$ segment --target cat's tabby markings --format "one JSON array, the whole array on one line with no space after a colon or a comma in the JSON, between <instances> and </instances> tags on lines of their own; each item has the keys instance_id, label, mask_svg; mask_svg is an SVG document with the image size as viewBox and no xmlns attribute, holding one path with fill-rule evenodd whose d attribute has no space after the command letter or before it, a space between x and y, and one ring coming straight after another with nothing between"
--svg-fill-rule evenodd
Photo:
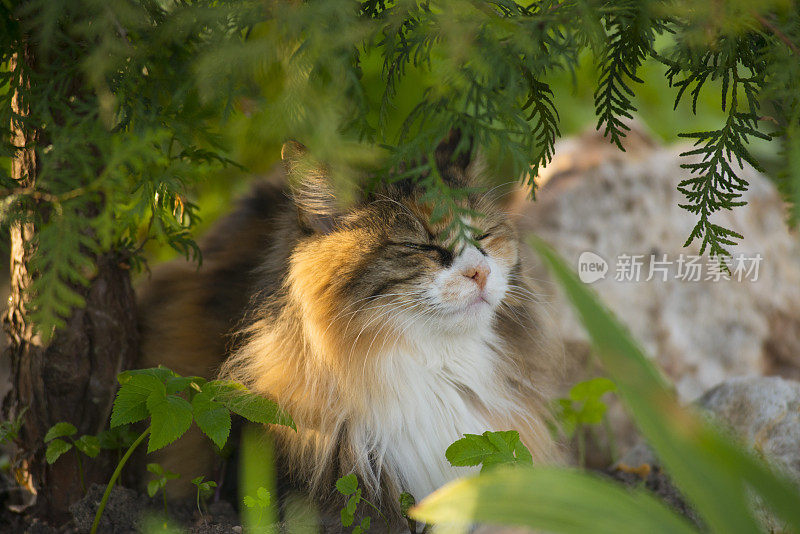
<instances>
[{"instance_id":1,"label":"cat's tabby markings","mask_svg":"<svg viewBox=\"0 0 800 534\"><path fill-rule=\"evenodd\" d=\"M384 185L344 212L337 206L323 169L307 164L300 145L288 144L283 151L289 186L280 179L260 185L254 194L216 228L206 242L203 268L197 271L174 264L157 271L143 297L144 365L165 364L180 373L212 374L219 366L221 375L241 381L251 389L277 401L293 415L299 431L273 428L279 469L286 482L312 496L323 507L337 508L334 480L351 471L359 476L367 498L378 503L401 525L398 497L405 490L419 499L466 470L449 466L444 450L464 433L516 429L538 463L552 457L552 445L544 424L547 391L559 362L532 289L523 278L514 226L486 194L470 195L469 207L484 215L468 222L479 230L473 243L454 253L438 237L446 224L430 225L430 206L420 202L421 193L410 181ZM465 156L451 157L459 138L455 135L441 144L435 155L443 178L457 187L471 183L474 170ZM201 470L202 446L189 440L174 447L162 464L185 473L186 480ZM227 346L225 335L235 329L239 332Z\"/></svg>"}]
</instances>

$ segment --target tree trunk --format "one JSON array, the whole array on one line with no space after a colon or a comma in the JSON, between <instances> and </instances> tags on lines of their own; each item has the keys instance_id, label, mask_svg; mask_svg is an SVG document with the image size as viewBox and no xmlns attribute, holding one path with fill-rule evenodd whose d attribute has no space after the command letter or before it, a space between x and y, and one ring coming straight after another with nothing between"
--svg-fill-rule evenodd
<instances>
[{"instance_id":1,"label":"tree trunk","mask_svg":"<svg viewBox=\"0 0 800 534\"><path fill-rule=\"evenodd\" d=\"M85 308L74 310L65 328L57 330L49 343L44 343L29 320L30 298L26 291L37 274L31 270L29 259L35 254L36 225L31 222L15 223L11 229L11 293L5 327L9 337L8 355L11 359L13 389L6 398L4 406L7 418L15 418L24 411L23 424L17 440L19 449L15 464L17 477L36 493L36 514L59 523L69 517L68 506L83 496L78 473L77 451L70 451L52 465L46 464L43 439L48 429L57 422L68 421L78 427L78 435L95 434L106 427L117 385L116 375L134 361L138 346L135 303L129 272L115 253L106 253L95 258L97 270L89 286L76 288L86 300ZM39 161L36 151L45 144L42 132L31 126L35 120L24 126L21 121L12 121L15 146L21 147L13 161L12 173L21 188L32 190L36 184ZM82 463L86 484L107 482L113 467L111 458L102 456L95 460L84 458ZM14 87L25 87L36 64L33 49L22 44L14 60L22 66ZM26 117L31 107L17 90L12 105L15 113Z\"/></svg>"}]
</instances>

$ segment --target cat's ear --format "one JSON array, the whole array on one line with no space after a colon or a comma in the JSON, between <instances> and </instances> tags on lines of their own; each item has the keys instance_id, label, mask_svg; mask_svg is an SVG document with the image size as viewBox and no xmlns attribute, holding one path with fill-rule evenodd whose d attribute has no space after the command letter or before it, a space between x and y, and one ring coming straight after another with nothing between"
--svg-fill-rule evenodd
<instances>
[{"instance_id":1,"label":"cat's ear","mask_svg":"<svg viewBox=\"0 0 800 534\"><path fill-rule=\"evenodd\" d=\"M461 128L450 128L447 136L438 145L434 153L435 160L441 176L445 182L454 187L465 187L471 185L474 165L473 158L474 147L471 137L462 134Z\"/></svg>"},{"instance_id":2,"label":"cat's ear","mask_svg":"<svg viewBox=\"0 0 800 534\"><path fill-rule=\"evenodd\" d=\"M282 146L281 155L283 163L289 177L289 182L292 196L298 211L299 222L305 228L314 232L324 234L332 231L341 212L336 198L334 189L330 181L328 172L325 168L310 157L305 146L295 141L288 141Z\"/></svg>"}]
</instances>

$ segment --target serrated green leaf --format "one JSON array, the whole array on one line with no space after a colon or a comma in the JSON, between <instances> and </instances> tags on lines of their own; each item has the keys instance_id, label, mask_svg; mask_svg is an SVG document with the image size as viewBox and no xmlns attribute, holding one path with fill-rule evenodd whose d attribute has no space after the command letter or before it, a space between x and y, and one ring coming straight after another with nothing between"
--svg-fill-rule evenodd
<instances>
[{"instance_id":1,"label":"serrated green leaf","mask_svg":"<svg viewBox=\"0 0 800 534\"><path fill-rule=\"evenodd\" d=\"M44 438L44 442L46 443L56 438L72 436L77 433L77 428L70 423L66 422L59 422L54 425L49 429Z\"/></svg>"},{"instance_id":2,"label":"serrated green leaf","mask_svg":"<svg viewBox=\"0 0 800 534\"><path fill-rule=\"evenodd\" d=\"M110 427L114 428L124 424L137 422L145 418L149 415L146 403L148 398L154 392L165 392L165 386L159 379L150 374L131 374L119 379L122 383L115 400L112 411Z\"/></svg>"},{"instance_id":3,"label":"serrated green leaf","mask_svg":"<svg viewBox=\"0 0 800 534\"><path fill-rule=\"evenodd\" d=\"M221 449L227 441L231 427L231 417L228 408L220 403L213 400L211 393L205 392L200 392L195 395L192 400L192 407L195 421L200 429Z\"/></svg>"},{"instance_id":4,"label":"serrated green leaf","mask_svg":"<svg viewBox=\"0 0 800 534\"><path fill-rule=\"evenodd\" d=\"M72 448L72 444L63 440L56 438L50 442L46 450L45 456L48 464L53 464L62 455L67 452Z\"/></svg>"},{"instance_id":5,"label":"serrated green leaf","mask_svg":"<svg viewBox=\"0 0 800 534\"><path fill-rule=\"evenodd\" d=\"M165 383L166 389L167 394L176 394L184 391L193 381L193 377L188 377L174 376L168 378Z\"/></svg>"},{"instance_id":6,"label":"serrated green leaf","mask_svg":"<svg viewBox=\"0 0 800 534\"><path fill-rule=\"evenodd\" d=\"M243 498L243 501L244 505L250 508L253 508L258 506L258 501L253 497L249 495L248 495Z\"/></svg>"},{"instance_id":7,"label":"serrated green leaf","mask_svg":"<svg viewBox=\"0 0 800 534\"><path fill-rule=\"evenodd\" d=\"M481 464L486 457L495 451L494 448L488 440L482 436L473 434L465 434L463 438L459 439L448 447L445 453L447 460L454 466L476 466Z\"/></svg>"},{"instance_id":8,"label":"serrated green leaf","mask_svg":"<svg viewBox=\"0 0 800 534\"><path fill-rule=\"evenodd\" d=\"M99 453L101 448L99 438L92 435L84 435L74 442L75 447L84 454L94 459Z\"/></svg>"},{"instance_id":9,"label":"serrated green leaf","mask_svg":"<svg viewBox=\"0 0 800 534\"><path fill-rule=\"evenodd\" d=\"M482 465L482 471L499 465L520 463L529 464L529 451L523 447L523 459L518 458L515 453L520 442L518 431L499 431L495 432L487 431L481 435L467 434L461 439L453 443L446 451L446 457L453 466L471 466Z\"/></svg>"},{"instance_id":10,"label":"serrated green leaf","mask_svg":"<svg viewBox=\"0 0 800 534\"><path fill-rule=\"evenodd\" d=\"M192 406L184 399L175 395L161 396L160 392L156 392L147 399L147 408L151 415L151 428L148 446L148 453L155 451L173 442L182 436L190 428L192 421Z\"/></svg>"},{"instance_id":11,"label":"serrated green leaf","mask_svg":"<svg viewBox=\"0 0 800 534\"><path fill-rule=\"evenodd\" d=\"M532 455L530 451L524 444L521 440L516 443L514 450L515 455L518 463L525 465L533 465L533 460Z\"/></svg>"},{"instance_id":12,"label":"serrated green leaf","mask_svg":"<svg viewBox=\"0 0 800 534\"><path fill-rule=\"evenodd\" d=\"M243 389L235 389L218 393L214 395L215 399L223 404L231 411L253 422L265 424L278 424L290 427L296 430L296 427L291 417L274 402L270 400Z\"/></svg>"},{"instance_id":13,"label":"serrated green leaf","mask_svg":"<svg viewBox=\"0 0 800 534\"><path fill-rule=\"evenodd\" d=\"M343 508L340 513L340 519L342 526L347 527L351 526L354 521L354 514L350 512L345 508Z\"/></svg>"},{"instance_id":14,"label":"serrated green leaf","mask_svg":"<svg viewBox=\"0 0 800 534\"><path fill-rule=\"evenodd\" d=\"M358 487L358 482L357 477L353 472L340 478L336 482L336 488L341 494L346 495L351 495L357 491Z\"/></svg>"},{"instance_id":15,"label":"serrated green leaf","mask_svg":"<svg viewBox=\"0 0 800 534\"><path fill-rule=\"evenodd\" d=\"M127 383L131 378L139 376L149 376L155 378L164 385L170 378L178 376L173 371L163 366L160 366L155 368L135 369L123 371L117 377L120 384Z\"/></svg>"},{"instance_id":16,"label":"serrated green leaf","mask_svg":"<svg viewBox=\"0 0 800 534\"><path fill-rule=\"evenodd\" d=\"M271 496L268 490L263 487L259 487L256 493L259 500L265 507L270 505L271 501Z\"/></svg>"}]
</instances>

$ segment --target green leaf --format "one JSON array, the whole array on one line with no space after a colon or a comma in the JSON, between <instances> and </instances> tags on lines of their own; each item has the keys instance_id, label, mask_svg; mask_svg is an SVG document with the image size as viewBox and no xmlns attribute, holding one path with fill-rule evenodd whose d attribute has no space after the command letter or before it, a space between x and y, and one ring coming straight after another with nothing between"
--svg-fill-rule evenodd
<instances>
[{"instance_id":1,"label":"green leaf","mask_svg":"<svg viewBox=\"0 0 800 534\"><path fill-rule=\"evenodd\" d=\"M358 481L356 476L353 472L340 478L336 482L336 488L341 494L346 495L350 495L355 493L358 488Z\"/></svg>"},{"instance_id":2,"label":"green leaf","mask_svg":"<svg viewBox=\"0 0 800 534\"><path fill-rule=\"evenodd\" d=\"M151 374L143 373L135 374L131 371L120 374L118 378L122 384L118 392L113 406L110 424L112 429L124 424L137 422L145 418L149 415L147 407L147 400L153 392L165 392L165 385L156 377Z\"/></svg>"},{"instance_id":3,"label":"green leaf","mask_svg":"<svg viewBox=\"0 0 800 534\"><path fill-rule=\"evenodd\" d=\"M171 370L163 366L160 366L155 368L135 369L124 371L118 375L118 381L122 384L126 384L132 377L147 376L154 378L159 382L165 384L170 378L179 376Z\"/></svg>"},{"instance_id":4,"label":"green leaf","mask_svg":"<svg viewBox=\"0 0 800 534\"><path fill-rule=\"evenodd\" d=\"M476 466L481 464L485 458L495 452L495 448L491 444L488 439L482 436L473 434L465 434L463 438L459 439L448 447L445 453L447 460L454 466Z\"/></svg>"},{"instance_id":5,"label":"green leaf","mask_svg":"<svg viewBox=\"0 0 800 534\"><path fill-rule=\"evenodd\" d=\"M48 464L53 464L62 455L67 452L72 448L72 444L60 439L55 439L51 441L46 450L45 456Z\"/></svg>"},{"instance_id":6,"label":"green leaf","mask_svg":"<svg viewBox=\"0 0 800 534\"><path fill-rule=\"evenodd\" d=\"M227 441L231 427L231 417L228 408L218 402L214 401L211 393L207 392L202 392L195 395L192 400L192 407L195 421L200 429L221 449Z\"/></svg>"},{"instance_id":7,"label":"green leaf","mask_svg":"<svg viewBox=\"0 0 800 534\"><path fill-rule=\"evenodd\" d=\"M83 435L82 437L75 441L75 447L84 454L94 459L99 453L101 448L99 438L92 435Z\"/></svg>"},{"instance_id":8,"label":"green leaf","mask_svg":"<svg viewBox=\"0 0 800 534\"><path fill-rule=\"evenodd\" d=\"M743 450L726 435L693 412L680 406L671 387L651 361L616 318L599 301L592 290L580 282L577 276L554 251L539 239L532 239L531 244L550 267L555 278L561 285L587 331L605 370L618 387L621 398L638 427L680 490L686 495L709 528L715 532L736 533L756 532L760 529L749 511L753 493L761 495L766 503L789 524L800 525L800 495L790 480L776 474L751 452Z\"/></svg>"},{"instance_id":9,"label":"green leaf","mask_svg":"<svg viewBox=\"0 0 800 534\"><path fill-rule=\"evenodd\" d=\"M587 473L565 468L538 467L527 469L513 469L501 467L490 472L450 483L425 499L409 512L413 519L430 523L466 525L476 522L509 525L524 525L535 530L571 534L660 534L697 534L696 530L685 520L644 490L630 490L612 481Z\"/></svg>"},{"instance_id":10,"label":"green leaf","mask_svg":"<svg viewBox=\"0 0 800 534\"><path fill-rule=\"evenodd\" d=\"M160 476L163 476L165 472L164 468L159 464L157 463L148 463L146 467L147 471Z\"/></svg>"},{"instance_id":11,"label":"green leaf","mask_svg":"<svg viewBox=\"0 0 800 534\"><path fill-rule=\"evenodd\" d=\"M151 415L151 430L148 445L148 453L155 451L173 442L182 436L190 428L192 421L192 406L184 399L174 395L162 396L161 392L156 391L147 400L147 408Z\"/></svg>"},{"instance_id":12,"label":"green leaf","mask_svg":"<svg viewBox=\"0 0 800 534\"><path fill-rule=\"evenodd\" d=\"M415 498L410 493L406 492L402 492L399 498L400 508L401 506L401 512L404 517L408 517L408 510L416 504Z\"/></svg>"},{"instance_id":13,"label":"green leaf","mask_svg":"<svg viewBox=\"0 0 800 534\"><path fill-rule=\"evenodd\" d=\"M255 497L249 495L244 497L243 501L246 506L250 508L257 508L265 510L271 505L271 496L269 491L265 487L261 486L257 488ZM214 488L216 484L212 482Z\"/></svg>"},{"instance_id":14,"label":"green leaf","mask_svg":"<svg viewBox=\"0 0 800 534\"><path fill-rule=\"evenodd\" d=\"M159 490L165 487L166 480L162 478L149 481L147 485L147 491L148 495L152 498L157 494Z\"/></svg>"},{"instance_id":15,"label":"green leaf","mask_svg":"<svg viewBox=\"0 0 800 534\"><path fill-rule=\"evenodd\" d=\"M44 438L44 442L46 443L56 438L72 436L77 433L77 428L70 423L66 422L59 422L54 425L49 429Z\"/></svg>"},{"instance_id":16,"label":"green leaf","mask_svg":"<svg viewBox=\"0 0 800 534\"><path fill-rule=\"evenodd\" d=\"M101 449L108 450L112 450L127 449L135 440L138 434L131 429L130 425L126 424L107 430L101 432L97 435Z\"/></svg>"},{"instance_id":17,"label":"green leaf","mask_svg":"<svg viewBox=\"0 0 800 534\"><path fill-rule=\"evenodd\" d=\"M371 521L371 516L364 516L361 521L359 525L353 528L351 534L361 534L368 531L370 527Z\"/></svg>"},{"instance_id":18,"label":"green leaf","mask_svg":"<svg viewBox=\"0 0 800 534\"><path fill-rule=\"evenodd\" d=\"M346 504L345 508L351 515L355 513L358 505L361 500L361 489L358 489L348 500Z\"/></svg>"},{"instance_id":19,"label":"green leaf","mask_svg":"<svg viewBox=\"0 0 800 534\"><path fill-rule=\"evenodd\" d=\"M449 446L445 453L447 460L454 466L471 466L482 465L482 470L503 464L512 464L519 463L528 464L532 463L531 455L527 448L520 444L519 434L515 431L505 431L495 432L487 431L481 435L465 434L463 438L458 440ZM522 451L522 458L516 455L517 450Z\"/></svg>"},{"instance_id":20,"label":"green leaf","mask_svg":"<svg viewBox=\"0 0 800 534\"><path fill-rule=\"evenodd\" d=\"M231 411L253 422L265 424L278 424L297 429L291 417L274 402L270 400L250 392L241 386L237 388L227 388L216 393L212 387L211 391L217 401L221 402ZM208 383L205 390L213 383Z\"/></svg>"},{"instance_id":21,"label":"green leaf","mask_svg":"<svg viewBox=\"0 0 800 534\"><path fill-rule=\"evenodd\" d=\"M167 379L165 385L167 394L176 394L184 391L193 381L193 377L188 377L174 376Z\"/></svg>"},{"instance_id":22,"label":"green leaf","mask_svg":"<svg viewBox=\"0 0 800 534\"><path fill-rule=\"evenodd\" d=\"M201 498L206 498L213 494L213 488L216 488L217 486L216 482L212 481L204 481L205 476L198 476L191 480L192 484L194 484L198 489Z\"/></svg>"},{"instance_id":23,"label":"green leaf","mask_svg":"<svg viewBox=\"0 0 800 534\"><path fill-rule=\"evenodd\" d=\"M517 463L524 465L533 466L533 460L532 455L529 449L525 446L521 440L514 445L514 453L516 457Z\"/></svg>"},{"instance_id":24,"label":"green leaf","mask_svg":"<svg viewBox=\"0 0 800 534\"><path fill-rule=\"evenodd\" d=\"M616 385L610 380L604 377L597 377L585 381L579 382L570 389L569 395L572 400L581 401L591 399L598 399L608 392L616 391Z\"/></svg>"},{"instance_id":25,"label":"green leaf","mask_svg":"<svg viewBox=\"0 0 800 534\"><path fill-rule=\"evenodd\" d=\"M346 509L348 508L343 508L340 513L340 519L342 526L347 527L351 526L354 521L354 514Z\"/></svg>"}]
</instances>

